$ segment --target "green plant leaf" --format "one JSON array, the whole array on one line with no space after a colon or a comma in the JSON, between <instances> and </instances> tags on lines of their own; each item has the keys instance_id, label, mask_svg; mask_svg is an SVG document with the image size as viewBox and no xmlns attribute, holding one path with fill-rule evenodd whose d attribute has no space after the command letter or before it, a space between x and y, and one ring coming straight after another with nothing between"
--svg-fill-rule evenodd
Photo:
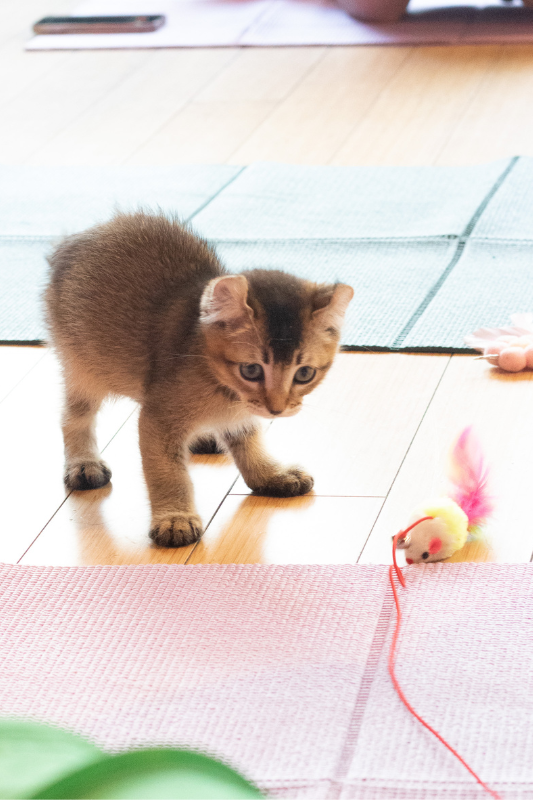
<instances>
[{"instance_id":1,"label":"green plant leaf","mask_svg":"<svg viewBox=\"0 0 533 800\"><path fill-rule=\"evenodd\" d=\"M0 719L0 798L29 798L42 786L60 779L78 769L106 757L103 753L90 743L79 737L66 731L41 724L28 721L9 719Z\"/></svg>"},{"instance_id":2,"label":"green plant leaf","mask_svg":"<svg viewBox=\"0 0 533 800\"><path fill-rule=\"evenodd\" d=\"M119 798L165 800L169 799L184 800L239 800L243 798L262 798L259 790L230 768L206 756L191 751L164 749L152 749L135 751L115 756L109 756L98 762L81 769L57 782L51 784L34 795L35 800L76 800L81 798L113 800Z\"/></svg>"}]
</instances>

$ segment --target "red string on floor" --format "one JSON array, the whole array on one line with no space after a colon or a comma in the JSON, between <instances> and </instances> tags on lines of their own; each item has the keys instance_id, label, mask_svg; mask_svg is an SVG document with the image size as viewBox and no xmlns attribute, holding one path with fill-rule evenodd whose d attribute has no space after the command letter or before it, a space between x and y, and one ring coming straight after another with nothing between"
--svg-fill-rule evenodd
<instances>
[{"instance_id":1,"label":"red string on floor","mask_svg":"<svg viewBox=\"0 0 533 800\"><path fill-rule=\"evenodd\" d=\"M395 689L401 701L412 715L446 747L461 763L487 793L497 800L502 800L501 796L485 784L468 764L452 746L418 714L406 698L395 674L396 649L401 625L402 616L397 589L394 578L395 572L401 586L405 588L406 584L404 577L397 563L396 556L396 546L398 538L405 535L405 531L400 531L393 539L393 564L389 570L389 578L392 589L397 613L396 624L391 643L388 662L388 670Z\"/></svg>"}]
</instances>

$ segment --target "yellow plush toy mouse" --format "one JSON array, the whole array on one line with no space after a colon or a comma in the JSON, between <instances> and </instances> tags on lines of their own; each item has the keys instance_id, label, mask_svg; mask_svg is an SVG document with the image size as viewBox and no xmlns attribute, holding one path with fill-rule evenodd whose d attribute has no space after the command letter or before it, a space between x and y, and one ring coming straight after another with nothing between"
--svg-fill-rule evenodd
<instances>
[{"instance_id":1,"label":"yellow plush toy mouse","mask_svg":"<svg viewBox=\"0 0 533 800\"><path fill-rule=\"evenodd\" d=\"M435 500L421 506L415 511L408 526L401 532L396 541L397 548L405 550L407 564L439 561L447 558L463 547L469 538L473 538L479 528L492 511L492 502L487 490L488 471L480 448L469 426L461 434L452 452L452 465L451 476L452 490L449 495Z\"/></svg>"}]
</instances>

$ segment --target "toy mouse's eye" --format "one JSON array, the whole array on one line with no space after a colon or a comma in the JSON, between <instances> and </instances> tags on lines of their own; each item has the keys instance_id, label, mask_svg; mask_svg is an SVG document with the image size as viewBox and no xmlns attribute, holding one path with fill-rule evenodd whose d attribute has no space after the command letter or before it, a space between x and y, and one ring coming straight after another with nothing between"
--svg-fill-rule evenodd
<instances>
[{"instance_id":1,"label":"toy mouse's eye","mask_svg":"<svg viewBox=\"0 0 533 800\"><path fill-rule=\"evenodd\" d=\"M426 552L422 553L422 559L426 560L429 556L429 552Z\"/></svg>"}]
</instances>

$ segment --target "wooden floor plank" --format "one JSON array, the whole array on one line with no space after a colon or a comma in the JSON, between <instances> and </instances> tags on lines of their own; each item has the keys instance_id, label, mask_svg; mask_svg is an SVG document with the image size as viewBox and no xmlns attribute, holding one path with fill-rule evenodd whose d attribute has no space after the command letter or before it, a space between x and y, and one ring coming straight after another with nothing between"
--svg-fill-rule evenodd
<instances>
[{"instance_id":1,"label":"wooden floor plank","mask_svg":"<svg viewBox=\"0 0 533 800\"><path fill-rule=\"evenodd\" d=\"M4 163L118 163L131 157L133 163L216 162L246 163L268 159L310 163L364 164L469 163L531 150L531 122L527 100L531 90L533 58L526 46L470 46L438 48L271 48L231 51L235 58L202 88L202 65L224 60L230 50L179 51L83 51L64 53L13 53L13 82L7 73L0 90L5 122L0 131ZM172 90L188 74L195 99L190 104L181 91ZM4 62L0 47L0 72L10 71L9 41ZM180 62L200 65L195 70L179 69Z\"/></svg>"},{"instance_id":2,"label":"wooden floor plank","mask_svg":"<svg viewBox=\"0 0 533 800\"><path fill-rule=\"evenodd\" d=\"M46 349L39 347L0 346L0 404L29 372L46 354Z\"/></svg>"},{"instance_id":3,"label":"wooden floor plank","mask_svg":"<svg viewBox=\"0 0 533 800\"><path fill-rule=\"evenodd\" d=\"M533 472L533 413L533 372L526 372L517 374L501 373L481 361L469 356L454 356L418 431L361 557L361 563L390 563L391 554L390 537L405 525L410 515L417 506L446 491L448 454L456 438L467 425L472 424L484 449L492 472L491 487L495 500L495 512L487 528L487 541L468 544L464 551L456 555L455 560L494 560L500 562L528 562L533 552L533 523L530 512L531 498L531 476Z\"/></svg>"},{"instance_id":4,"label":"wooden floor plank","mask_svg":"<svg viewBox=\"0 0 533 800\"><path fill-rule=\"evenodd\" d=\"M42 80L43 76L51 72L55 78L59 64L69 62L69 51L41 52L26 53L22 48L20 38L17 37L0 46L0 107L17 97L21 92L26 91L33 84Z\"/></svg>"},{"instance_id":5,"label":"wooden floor plank","mask_svg":"<svg viewBox=\"0 0 533 800\"><path fill-rule=\"evenodd\" d=\"M2 24L0 28L0 108L34 83L40 80L50 71L56 70L54 78L57 74L57 65L68 60L69 55L68 51L24 52L24 44L32 36L31 25L48 12L43 0L28 0L22 3L17 0L3 0L1 7L2 13ZM75 0L56 0L54 6L56 14L69 14Z\"/></svg>"},{"instance_id":6,"label":"wooden floor plank","mask_svg":"<svg viewBox=\"0 0 533 800\"><path fill-rule=\"evenodd\" d=\"M180 110L127 161L133 164L192 163L196 162L219 163L226 162L231 155L276 107L321 56L323 48L309 48L302 51L297 48L267 48L261 51L245 49L209 84L188 104Z\"/></svg>"},{"instance_id":7,"label":"wooden floor plank","mask_svg":"<svg viewBox=\"0 0 533 800\"><path fill-rule=\"evenodd\" d=\"M500 47L497 58L490 65L478 91L464 110L462 117L457 122L436 162L438 164L473 164L518 155L533 156L533 111L529 100L533 91L533 47L526 45L511 47Z\"/></svg>"},{"instance_id":8,"label":"wooden floor plank","mask_svg":"<svg viewBox=\"0 0 533 800\"><path fill-rule=\"evenodd\" d=\"M47 354L27 374L0 404L0 440L2 444L2 458L0 462L0 480L3 501L0 507L0 561L16 563L63 501L65 494L62 478L63 470L63 449L60 429L61 383L57 364L51 355ZM102 447L109 441L135 408L130 401L125 400L107 405L102 412L98 427L98 437Z\"/></svg>"},{"instance_id":9,"label":"wooden floor plank","mask_svg":"<svg viewBox=\"0 0 533 800\"><path fill-rule=\"evenodd\" d=\"M150 58L150 51L80 51L70 52L67 59L62 60L38 80L2 107L2 117L3 123L0 127L0 148L3 163L25 163L45 144L101 98L106 93L122 81L134 70ZM80 153L79 163L84 163L83 153ZM26 53L30 59L34 54Z\"/></svg>"},{"instance_id":10,"label":"wooden floor plank","mask_svg":"<svg viewBox=\"0 0 533 800\"><path fill-rule=\"evenodd\" d=\"M325 55L326 47L289 47L257 48L242 48L237 57L212 81L194 98L201 103L212 102L281 101L290 96L301 81Z\"/></svg>"},{"instance_id":11,"label":"wooden floor plank","mask_svg":"<svg viewBox=\"0 0 533 800\"><path fill-rule=\"evenodd\" d=\"M308 415L275 422L267 433L272 452L290 462L301 461L316 474L316 494L330 495L331 503L318 502L317 509L326 508L334 515L335 497L365 495L370 497L356 497L358 503L339 502L343 522L339 529L336 559L343 551L350 560L356 560L407 448L434 392L448 361L447 357L348 353L339 355L338 363L322 387L312 397ZM39 537L24 559L26 563L81 563L123 563L124 559L140 563L184 563L192 548L168 551L151 547L147 537L150 516L137 441L136 422L132 416L104 452L113 472L112 485L106 489L72 495ZM231 488L238 474L230 460L223 457L193 458L192 473L199 513L207 524ZM232 527L221 510L215 518L213 531L220 531L221 519L225 518L223 544L218 543L219 533L208 535L217 540L215 558L232 558L223 553L239 550L243 527L250 525L239 511ZM285 510L293 520L301 513L304 517L298 527L306 526L308 510L316 501L312 497L278 502L255 498L252 508L266 514L268 509L280 510L278 525L284 526ZM245 500L239 493L249 491L240 479L222 509L234 509ZM355 545L348 523L350 519L360 527ZM269 435L279 423L280 434Z\"/></svg>"},{"instance_id":12,"label":"wooden floor plank","mask_svg":"<svg viewBox=\"0 0 533 800\"><path fill-rule=\"evenodd\" d=\"M385 496L389 490L408 446L429 404L449 360L449 356L437 356L373 353L344 353L339 355L324 384L309 396L305 408L295 417L275 421L265 435L270 452L284 463L300 463L315 479L314 493L323 496ZM231 493L236 494L249 492L240 477Z\"/></svg>"},{"instance_id":13,"label":"wooden floor plank","mask_svg":"<svg viewBox=\"0 0 533 800\"><path fill-rule=\"evenodd\" d=\"M501 47L472 45L461 47L421 47L416 49L412 56L401 64L395 77L382 92L377 101L348 139L335 155L332 164L430 165L436 161L465 112L472 103L491 66L500 52Z\"/></svg>"},{"instance_id":14,"label":"wooden floor plank","mask_svg":"<svg viewBox=\"0 0 533 800\"><path fill-rule=\"evenodd\" d=\"M210 526L187 560L188 564L224 563L313 564L356 563L366 539L383 502L383 498L318 497L311 495L299 498L283 499L231 495L227 498Z\"/></svg>"},{"instance_id":15,"label":"wooden floor plank","mask_svg":"<svg viewBox=\"0 0 533 800\"><path fill-rule=\"evenodd\" d=\"M150 524L150 508L143 476L137 433L137 414L133 414L104 451L104 456L113 471L112 483L99 490L72 493L23 558L22 563L51 565L56 564L66 565L144 563L184 563L193 547L164 549L153 546L148 536ZM194 486L198 511L207 525L237 477L237 471L231 460L223 456L193 456L191 466L191 474Z\"/></svg>"},{"instance_id":16,"label":"wooden floor plank","mask_svg":"<svg viewBox=\"0 0 533 800\"><path fill-rule=\"evenodd\" d=\"M190 163L226 163L235 150L275 108L276 102L228 102L190 103L133 155L128 159L128 163L137 165Z\"/></svg>"},{"instance_id":17,"label":"wooden floor plank","mask_svg":"<svg viewBox=\"0 0 533 800\"><path fill-rule=\"evenodd\" d=\"M411 55L411 48L389 48L367 47L362 48L332 47L287 97L243 143L231 156L230 161L235 164L245 164L260 160L275 160L293 163L324 164L332 158L353 130L365 117L385 87L393 78L399 68Z\"/></svg>"},{"instance_id":18,"label":"wooden floor plank","mask_svg":"<svg viewBox=\"0 0 533 800\"><path fill-rule=\"evenodd\" d=\"M108 92L97 102L76 118L28 159L28 164L79 164L81 152L84 164L119 164L125 162L148 141L182 108L238 54L234 49L151 50L145 63Z\"/></svg>"}]
</instances>

